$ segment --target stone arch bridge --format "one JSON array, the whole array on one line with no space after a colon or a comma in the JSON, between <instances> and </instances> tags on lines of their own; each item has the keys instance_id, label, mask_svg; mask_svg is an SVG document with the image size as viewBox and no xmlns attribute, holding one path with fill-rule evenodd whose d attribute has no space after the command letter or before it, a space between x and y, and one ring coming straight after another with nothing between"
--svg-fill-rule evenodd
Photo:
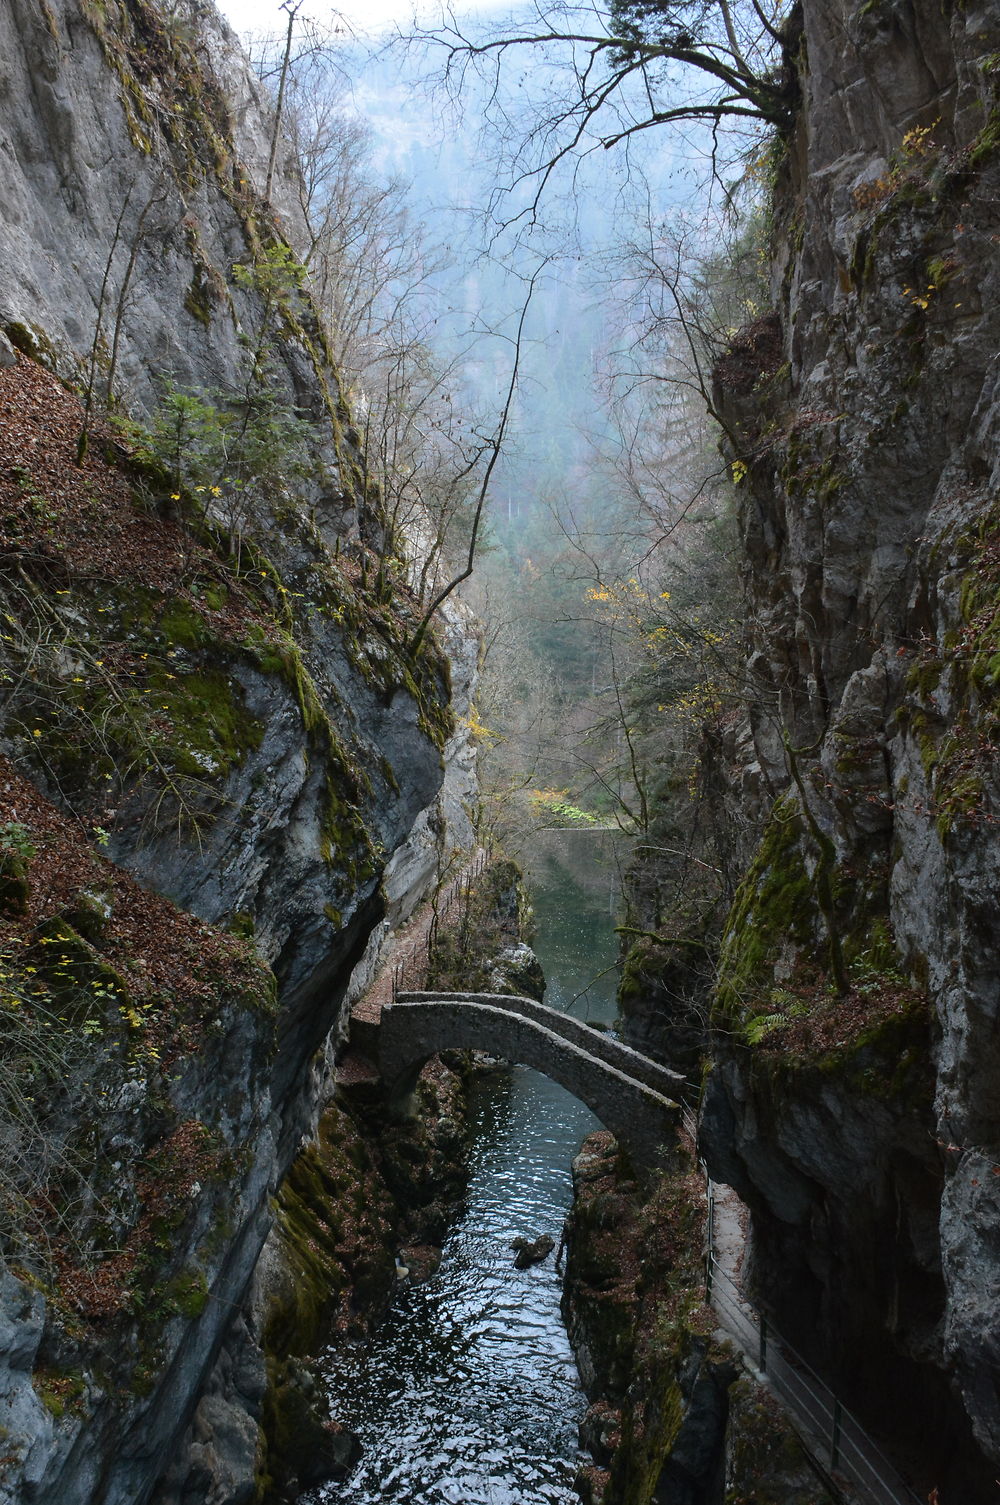
<instances>
[{"instance_id":1,"label":"stone arch bridge","mask_svg":"<svg viewBox=\"0 0 1000 1505\"><path fill-rule=\"evenodd\" d=\"M382 1007L377 1046L379 1069L391 1100L400 1101L413 1090L422 1067L431 1056L448 1049L473 1049L542 1071L584 1102L627 1150L638 1167L666 1165L676 1151L681 1112L678 1101L685 1079L600 1031L528 998L494 994L405 992Z\"/></svg>"}]
</instances>

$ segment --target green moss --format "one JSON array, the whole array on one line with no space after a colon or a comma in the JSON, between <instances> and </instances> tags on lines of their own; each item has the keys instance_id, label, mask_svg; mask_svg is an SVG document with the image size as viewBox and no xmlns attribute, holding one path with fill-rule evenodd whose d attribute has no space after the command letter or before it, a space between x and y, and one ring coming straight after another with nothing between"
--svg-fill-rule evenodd
<instances>
[{"instance_id":1,"label":"green moss","mask_svg":"<svg viewBox=\"0 0 1000 1505\"><path fill-rule=\"evenodd\" d=\"M418 726L441 749L454 730L454 719L450 706L450 671L448 661L430 637L415 660L407 654L404 625L386 600L373 601L371 592L356 589L345 576L331 570L320 571L311 591L319 612L342 627L344 644L351 665L373 689L388 697L404 689L418 705Z\"/></svg>"},{"instance_id":2,"label":"green moss","mask_svg":"<svg viewBox=\"0 0 1000 1505\"><path fill-rule=\"evenodd\" d=\"M920 655L907 674L906 687L909 692L923 698L929 698L939 686L944 670L943 661L934 654Z\"/></svg>"},{"instance_id":3,"label":"green moss","mask_svg":"<svg viewBox=\"0 0 1000 1505\"><path fill-rule=\"evenodd\" d=\"M947 778L948 770L946 766L939 766L939 773L935 785L935 827L942 840L946 839L958 820L974 820L978 813L984 810L986 799L986 784L984 775L981 771L969 770Z\"/></svg>"},{"instance_id":4,"label":"green moss","mask_svg":"<svg viewBox=\"0 0 1000 1505\"><path fill-rule=\"evenodd\" d=\"M288 636L278 641L271 641L259 647L251 646L251 651L263 672L281 677L295 693L305 731L323 742L337 741L321 698L298 645Z\"/></svg>"},{"instance_id":5,"label":"green moss","mask_svg":"<svg viewBox=\"0 0 1000 1505\"><path fill-rule=\"evenodd\" d=\"M225 306L229 300L228 290L224 279L205 253L198 228L190 215L185 218L184 227L186 243L193 263L193 274L183 303L188 312L206 328L210 327L213 315L220 306Z\"/></svg>"},{"instance_id":6,"label":"green moss","mask_svg":"<svg viewBox=\"0 0 1000 1505\"><path fill-rule=\"evenodd\" d=\"M921 764L925 777L931 780L941 756L941 742L937 723L925 715L918 713L910 717L910 726L919 747Z\"/></svg>"},{"instance_id":7,"label":"green moss","mask_svg":"<svg viewBox=\"0 0 1000 1505\"><path fill-rule=\"evenodd\" d=\"M219 668L192 669L153 662L147 670L144 682L84 684L67 692L67 703L89 722L99 724L103 758L113 770L142 768L160 782L176 777L192 781L191 794L214 799L217 785L261 743L265 726L246 709L243 690L232 676ZM77 759L90 766L94 754L88 738L64 743L60 759L69 767ZM94 773L93 766L80 771Z\"/></svg>"},{"instance_id":8,"label":"green moss","mask_svg":"<svg viewBox=\"0 0 1000 1505\"><path fill-rule=\"evenodd\" d=\"M96 945L104 937L112 912L109 900L105 894L91 890L82 890L77 892L64 914L65 921L87 941Z\"/></svg>"},{"instance_id":9,"label":"green moss","mask_svg":"<svg viewBox=\"0 0 1000 1505\"><path fill-rule=\"evenodd\" d=\"M814 912L811 881L801 853L802 824L794 798L786 797L776 802L757 854L738 889L726 923L719 961L716 1004L722 1018L732 1021L742 1018L753 999L770 989L774 962L789 943L803 945L811 938Z\"/></svg>"},{"instance_id":10,"label":"green moss","mask_svg":"<svg viewBox=\"0 0 1000 1505\"><path fill-rule=\"evenodd\" d=\"M1000 144L1000 108L994 107L990 112L986 122L970 146L968 156L970 166L977 169L984 165L996 152Z\"/></svg>"},{"instance_id":11,"label":"green moss","mask_svg":"<svg viewBox=\"0 0 1000 1505\"><path fill-rule=\"evenodd\" d=\"M11 344L20 352L52 372L56 372L59 364L56 348L42 329L19 322L11 322L2 326Z\"/></svg>"},{"instance_id":12,"label":"green moss","mask_svg":"<svg viewBox=\"0 0 1000 1505\"><path fill-rule=\"evenodd\" d=\"M9 916L18 916L26 912L30 890L25 859L14 850L0 851L0 913Z\"/></svg>"},{"instance_id":13,"label":"green moss","mask_svg":"<svg viewBox=\"0 0 1000 1505\"><path fill-rule=\"evenodd\" d=\"M180 647L193 651L219 645L218 634L207 619L189 600L179 596L167 601L157 612L150 601L146 622L169 647Z\"/></svg>"},{"instance_id":14,"label":"green moss","mask_svg":"<svg viewBox=\"0 0 1000 1505\"><path fill-rule=\"evenodd\" d=\"M31 956L37 964L37 975L43 979L53 999L55 1008L68 1022L85 1027L105 1021L110 1008L128 1008L130 1001L129 991L124 980L83 937L63 919L53 919L38 927L32 942Z\"/></svg>"},{"instance_id":15,"label":"green moss","mask_svg":"<svg viewBox=\"0 0 1000 1505\"><path fill-rule=\"evenodd\" d=\"M193 1321L200 1317L208 1303L210 1295L204 1273L197 1266L187 1266L159 1284L156 1269L157 1261L149 1253L141 1266L140 1282L134 1286L131 1295L132 1311L141 1322L143 1335L143 1354L146 1364L154 1371L162 1366L161 1342L163 1325L178 1317ZM155 1252L160 1256L159 1263L167 1263L172 1241L170 1236L184 1221L183 1214L179 1214L169 1221L169 1226L160 1229L160 1242Z\"/></svg>"},{"instance_id":16,"label":"green moss","mask_svg":"<svg viewBox=\"0 0 1000 1505\"><path fill-rule=\"evenodd\" d=\"M264 1333L265 1352L275 1361L316 1351L347 1290L360 1308L377 1306L392 1288L395 1267L388 1245L388 1224L380 1235L376 1229L388 1210L374 1182L371 1159L337 1110L331 1108L322 1120L318 1140L299 1154L279 1192L276 1204L277 1227L289 1276L273 1294ZM364 1219L371 1218L372 1238L358 1238L357 1214L347 1212L344 1191L358 1183L360 1165L366 1188Z\"/></svg>"},{"instance_id":17,"label":"green moss","mask_svg":"<svg viewBox=\"0 0 1000 1505\"><path fill-rule=\"evenodd\" d=\"M207 328L210 325L212 310L206 299L196 271L191 283L185 295L184 306L187 311Z\"/></svg>"},{"instance_id":18,"label":"green moss","mask_svg":"<svg viewBox=\"0 0 1000 1505\"><path fill-rule=\"evenodd\" d=\"M624 1409L621 1432L621 1441L614 1455L605 1505L648 1505L655 1499L660 1476L680 1433L684 1417L683 1396L672 1365L661 1369L644 1382L649 1385L642 1407L631 1405Z\"/></svg>"},{"instance_id":19,"label":"green moss","mask_svg":"<svg viewBox=\"0 0 1000 1505\"><path fill-rule=\"evenodd\" d=\"M372 794L371 779L349 757L335 730L299 648L290 638L263 643L249 642L248 647L261 671L282 678L294 691L307 736L322 758L325 770L323 804L320 826L321 854L324 862L341 870L347 882L367 881L376 871L376 850L359 808L361 799Z\"/></svg>"},{"instance_id":20,"label":"green moss","mask_svg":"<svg viewBox=\"0 0 1000 1505\"><path fill-rule=\"evenodd\" d=\"M119 77L125 109L145 150L153 132L162 129L170 149L168 156L181 183L213 178L240 218L248 249L245 284L263 296L264 280L272 265L293 265L292 252L278 232L269 206L256 196L251 177L233 160L232 123L225 99L200 63L197 30L173 23L149 0L105 4L87 0L86 12L110 64ZM389 610L379 622L370 594L348 633L348 650L359 672L388 692L405 686L418 701L421 728L441 746L452 729L443 660L431 643L415 665L405 662L405 623ZM342 480L374 517L384 519L381 497L360 468L348 437L352 421L334 373L332 352L318 312L300 278L291 277L270 301L281 326L274 331L275 341L293 342L309 354L326 408ZM214 306L229 296L225 284L204 253L197 224L188 216L183 229L194 268L185 306L202 324L209 324ZM284 587L266 562L259 569L273 581L277 610L288 628L293 617ZM299 696L306 718L312 716L307 695ZM391 572L380 567L379 581L389 586ZM255 548L249 539L240 542L249 559ZM155 108L146 97L155 89Z\"/></svg>"},{"instance_id":21,"label":"green moss","mask_svg":"<svg viewBox=\"0 0 1000 1505\"><path fill-rule=\"evenodd\" d=\"M129 793L144 785L154 799L155 819L172 817L198 824L211 818L223 793L222 783L261 743L265 725L250 712L236 673L243 650L224 639L200 606L183 594L165 598L160 593L109 581L96 592L80 591L73 600L76 637L67 644L67 654L80 665L72 675L54 663L50 685L40 684L39 711L22 710L22 734L34 737L50 771L57 770L64 792L80 802L107 799L114 788Z\"/></svg>"},{"instance_id":22,"label":"green moss","mask_svg":"<svg viewBox=\"0 0 1000 1505\"><path fill-rule=\"evenodd\" d=\"M147 709L151 744L162 748L172 767L178 772L197 779L207 774L221 779L242 763L249 752L259 747L263 737L264 724L246 710L242 688L223 670L203 669L177 677L163 670L150 676L150 695Z\"/></svg>"},{"instance_id":23,"label":"green moss","mask_svg":"<svg viewBox=\"0 0 1000 1505\"><path fill-rule=\"evenodd\" d=\"M204 1272L196 1267L191 1267L181 1271L169 1280L163 1290L161 1304L166 1314L180 1315L190 1320L195 1320L202 1314L209 1300L209 1293Z\"/></svg>"},{"instance_id":24,"label":"green moss","mask_svg":"<svg viewBox=\"0 0 1000 1505\"><path fill-rule=\"evenodd\" d=\"M622 964L617 996L620 1007L627 1013L630 1004L645 994L645 981L649 956L648 942L640 942L629 948Z\"/></svg>"},{"instance_id":25,"label":"green moss","mask_svg":"<svg viewBox=\"0 0 1000 1505\"><path fill-rule=\"evenodd\" d=\"M783 486L790 497L814 496L822 501L831 497L846 484L846 477L838 468L836 458L817 452L815 442L793 432L786 441L780 477Z\"/></svg>"},{"instance_id":26,"label":"green moss","mask_svg":"<svg viewBox=\"0 0 1000 1505\"><path fill-rule=\"evenodd\" d=\"M69 1411L80 1414L87 1388L82 1371L57 1369L49 1365L42 1365L32 1373L32 1384L38 1396L54 1419L59 1420Z\"/></svg>"},{"instance_id":27,"label":"green moss","mask_svg":"<svg viewBox=\"0 0 1000 1505\"><path fill-rule=\"evenodd\" d=\"M214 611L221 611L227 606L230 596L230 591L225 585L218 581L209 581L200 586L200 596L207 608Z\"/></svg>"}]
</instances>

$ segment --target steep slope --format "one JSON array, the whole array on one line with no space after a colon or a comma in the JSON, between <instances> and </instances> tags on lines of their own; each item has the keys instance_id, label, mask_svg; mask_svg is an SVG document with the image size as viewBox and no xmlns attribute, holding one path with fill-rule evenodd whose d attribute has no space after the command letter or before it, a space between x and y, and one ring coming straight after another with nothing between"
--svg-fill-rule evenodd
<instances>
[{"instance_id":1,"label":"steep slope","mask_svg":"<svg viewBox=\"0 0 1000 1505\"><path fill-rule=\"evenodd\" d=\"M11 1500L137 1503L148 1498L171 1457L244 1296L273 1217L269 1200L329 1096L329 1060L343 1013L389 927L412 910L448 849L468 837L469 749L454 727L449 659L433 637L415 657L406 645L420 614L363 463L294 247L301 232L293 185L277 179L275 212L262 198L273 123L231 37L209 7L122 0L17 0L0 13L2 139L0 345L0 592L3 598L0 847L3 977L0 1046L4 1067L0 1326L1 1494ZM455 694L467 697L476 651L457 615L448 633L460 666ZM102 415L106 397L143 426L110 427ZM63 383L96 397L85 444L83 403Z\"/></svg>"},{"instance_id":2,"label":"steep slope","mask_svg":"<svg viewBox=\"0 0 1000 1505\"><path fill-rule=\"evenodd\" d=\"M799 31L803 101L774 189L776 313L743 330L717 372L716 398L742 482L740 517L747 593L745 726L734 728L707 773L738 830L750 828L757 843L739 853L746 873L725 929L717 1001L717 1061L704 1094L703 1141L713 1175L734 1185L752 1208L756 1286L784 1329L834 1375L844 1396L896 1441L922 1487L948 1502L994 1500L1000 1453L1000 1368L995 1311L1000 1225L997 814L997 408L1000 22L995 7L920 0L804 0L789 25Z\"/></svg>"}]
</instances>

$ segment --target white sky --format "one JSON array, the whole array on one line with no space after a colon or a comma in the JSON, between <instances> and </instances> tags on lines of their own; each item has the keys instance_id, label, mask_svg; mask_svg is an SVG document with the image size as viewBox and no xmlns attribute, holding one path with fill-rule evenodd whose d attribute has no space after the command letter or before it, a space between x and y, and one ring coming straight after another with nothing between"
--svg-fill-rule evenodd
<instances>
[{"instance_id":1,"label":"white sky","mask_svg":"<svg viewBox=\"0 0 1000 1505\"><path fill-rule=\"evenodd\" d=\"M344 17L358 34L373 35L386 30L395 22L404 25L412 20L415 10L427 18L440 10L440 0L373 0L304 0L302 14L319 23L336 22L337 15ZM288 16L280 7L280 0L216 0L218 7L239 33L251 32L262 33L284 31ZM463 0L455 8L461 14L477 11L508 9L507 0Z\"/></svg>"}]
</instances>

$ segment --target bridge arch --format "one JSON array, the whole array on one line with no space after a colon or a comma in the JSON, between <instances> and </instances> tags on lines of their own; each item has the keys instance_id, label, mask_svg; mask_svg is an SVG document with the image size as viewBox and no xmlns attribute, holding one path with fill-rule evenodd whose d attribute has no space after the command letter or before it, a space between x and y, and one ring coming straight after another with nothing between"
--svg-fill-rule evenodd
<instances>
[{"instance_id":1,"label":"bridge arch","mask_svg":"<svg viewBox=\"0 0 1000 1505\"><path fill-rule=\"evenodd\" d=\"M558 1022L567 1018L528 1000L513 1000L492 995L404 996L383 1007L379 1031L379 1066L391 1100L400 1101L412 1090L423 1066L430 1057L446 1049L474 1049L542 1071L585 1103L628 1151L638 1167L665 1166L676 1152L681 1109L670 1097L602 1057L621 1050L623 1062L636 1054L572 1019L563 1034ZM527 1007L518 1012L512 1004ZM593 1042L594 1052L584 1047Z\"/></svg>"}]
</instances>

